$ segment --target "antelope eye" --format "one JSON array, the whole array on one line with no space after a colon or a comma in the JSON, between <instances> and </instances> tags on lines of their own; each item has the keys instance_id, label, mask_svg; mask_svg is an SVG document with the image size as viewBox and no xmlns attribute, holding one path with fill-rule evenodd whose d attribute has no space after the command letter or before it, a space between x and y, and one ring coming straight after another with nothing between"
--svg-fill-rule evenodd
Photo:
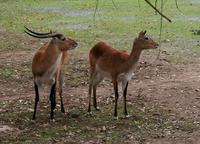
<instances>
[{"instance_id":1,"label":"antelope eye","mask_svg":"<svg viewBox=\"0 0 200 144\"><path fill-rule=\"evenodd\" d=\"M145 40L149 40L149 38L148 37L144 37Z\"/></svg>"},{"instance_id":2,"label":"antelope eye","mask_svg":"<svg viewBox=\"0 0 200 144\"><path fill-rule=\"evenodd\" d=\"M64 41L66 40L66 39L65 37L60 40Z\"/></svg>"}]
</instances>

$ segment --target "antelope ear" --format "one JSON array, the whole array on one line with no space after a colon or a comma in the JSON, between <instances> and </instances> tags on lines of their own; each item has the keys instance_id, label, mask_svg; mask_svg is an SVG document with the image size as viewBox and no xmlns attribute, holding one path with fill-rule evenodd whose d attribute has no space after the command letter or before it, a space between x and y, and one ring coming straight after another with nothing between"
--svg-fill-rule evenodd
<instances>
[{"instance_id":1,"label":"antelope ear","mask_svg":"<svg viewBox=\"0 0 200 144\"><path fill-rule=\"evenodd\" d=\"M139 37L143 37L146 33L146 29L145 31L141 31L139 34Z\"/></svg>"}]
</instances>

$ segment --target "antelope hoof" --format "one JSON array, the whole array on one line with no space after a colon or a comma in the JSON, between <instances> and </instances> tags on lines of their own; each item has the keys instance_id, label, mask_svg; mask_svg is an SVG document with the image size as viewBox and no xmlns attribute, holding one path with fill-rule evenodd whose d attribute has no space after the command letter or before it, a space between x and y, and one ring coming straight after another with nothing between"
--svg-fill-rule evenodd
<instances>
[{"instance_id":1,"label":"antelope hoof","mask_svg":"<svg viewBox=\"0 0 200 144\"><path fill-rule=\"evenodd\" d=\"M53 105L53 110L55 110L56 106L56 104Z\"/></svg>"},{"instance_id":2,"label":"antelope hoof","mask_svg":"<svg viewBox=\"0 0 200 144\"><path fill-rule=\"evenodd\" d=\"M100 111L100 108L98 107L94 108L97 110L95 111Z\"/></svg>"},{"instance_id":3,"label":"antelope hoof","mask_svg":"<svg viewBox=\"0 0 200 144\"><path fill-rule=\"evenodd\" d=\"M124 118L130 118L132 116L130 115L126 114L128 115L124 115Z\"/></svg>"},{"instance_id":4,"label":"antelope hoof","mask_svg":"<svg viewBox=\"0 0 200 144\"><path fill-rule=\"evenodd\" d=\"M32 119L31 122L33 124L35 124L36 123L35 119Z\"/></svg>"},{"instance_id":5,"label":"antelope hoof","mask_svg":"<svg viewBox=\"0 0 200 144\"><path fill-rule=\"evenodd\" d=\"M118 116L114 116L113 120L114 118L114 120L118 120Z\"/></svg>"},{"instance_id":6,"label":"antelope hoof","mask_svg":"<svg viewBox=\"0 0 200 144\"><path fill-rule=\"evenodd\" d=\"M88 111L87 114L87 115L91 116L92 115L92 111Z\"/></svg>"},{"instance_id":7,"label":"antelope hoof","mask_svg":"<svg viewBox=\"0 0 200 144\"><path fill-rule=\"evenodd\" d=\"M55 119L50 119L50 123L54 123L55 121Z\"/></svg>"},{"instance_id":8,"label":"antelope hoof","mask_svg":"<svg viewBox=\"0 0 200 144\"><path fill-rule=\"evenodd\" d=\"M64 108L61 108L61 112L64 113L65 113L65 112Z\"/></svg>"}]
</instances>

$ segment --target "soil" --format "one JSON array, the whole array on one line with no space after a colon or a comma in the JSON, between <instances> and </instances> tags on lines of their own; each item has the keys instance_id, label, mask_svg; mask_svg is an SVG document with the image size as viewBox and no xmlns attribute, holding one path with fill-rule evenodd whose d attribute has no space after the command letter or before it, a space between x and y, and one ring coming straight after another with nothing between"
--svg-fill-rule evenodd
<instances>
[{"instance_id":1,"label":"soil","mask_svg":"<svg viewBox=\"0 0 200 144\"><path fill-rule=\"evenodd\" d=\"M150 63L146 62L148 59L143 56L139 63L136 74L129 83L127 100L129 104L132 103L137 102L138 98L142 98L144 106L142 107L145 109L149 109L153 107L167 111L173 116L177 115L181 118L185 118L192 119L195 123L200 123L200 87L199 83L200 79L200 66L198 58L193 58L192 62L185 64L173 64L164 59ZM0 54L0 68L10 68L14 70L12 77L5 77L1 75L0 80L0 102L10 103L21 100L29 102L34 100L34 91L31 70L31 60L34 52L31 50L27 51L12 51L14 52L2 51ZM87 110L88 74L87 54L80 53L81 57L73 58L68 66L65 77L64 96L64 102L67 113L73 109L80 108ZM139 142L142 143L165 144L200 144L200 130L199 128L191 132L178 130L177 129L174 133L164 137L156 138L149 137L145 142ZM106 80L100 84L97 91L98 97L98 102L101 105L108 104L114 100L112 85L110 81ZM0 134L3 130L5 133L14 129L12 127L5 125L3 121L0 121ZM46 102L48 101L47 94L47 89L41 95L41 101ZM0 107L0 112L5 112L4 107ZM129 143L137 143L133 138ZM28 111L33 111L33 109L28 109ZM119 101L123 100L121 96ZM71 56L75 57L75 54Z\"/></svg>"}]
</instances>

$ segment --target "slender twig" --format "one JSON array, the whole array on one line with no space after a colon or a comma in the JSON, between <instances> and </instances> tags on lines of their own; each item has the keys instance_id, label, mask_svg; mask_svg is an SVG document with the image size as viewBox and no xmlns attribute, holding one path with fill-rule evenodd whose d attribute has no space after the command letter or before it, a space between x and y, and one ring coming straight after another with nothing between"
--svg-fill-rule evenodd
<instances>
[{"instance_id":1,"label":"slender twig","mask_svg":"<svg viewBox=\"0 0 200 144\"><path fill-rule=\"evenodd\" d=\"M181 11L178 5L178 0L175 0L176 5L176 9L177 8L180 13Z\"/></svg>"},{"instance_id":2,"label":"slender twig","mask_svg":"<svg viewBox=\"0 0 200 144\"><path fill-rule=\"evenodd\" d=\"M115 0L112 0L113 5L115 8L116 10L117 8L117 7L114 1Z\"/></svg>"},{"instance_id":3,"label":"slender twig","mask_svg":"<svg viewBox=\"0 0 200 144\"><path fill-rule=\"evenodd\" d=\"M93 16L95 19L96 15L96 14L98 10L99 0L96 0L96 4L94 14ZM112 0L113 5L117 10L117 7L114 1L115 0Z\"/></svg>"},{"instance_id":4,"label":"slender twig","mask_svg":"<svg viewBox=\"0 0 200 144\"><path fill-rule=\"evenodd\" d=\"M160 27L159 40L159 51L156 59L159 59L160 58L161 48L161 40L162 36L163 22L163 18L161 15L160 20ZM161 7L160 5L161 9L161 14L163 11L163 0L161 0Z\"/></svg>"},{"instance_id":5,"label":"slender twig","mask_svg":"<svg viewBox=\"0 0 200 144\"><path fill-rule=\"evenodd\" d=\"M158 0L155 0L155 8L157 8L157 4ZM155 11L155 14L157 14L157 11Z\"/></svg>"},{"instance_id":6,"label":"slender twig","mask_svg":"<svg viewBox=\"0 0 200 144\"><path fill-rule=\"evenodd\" d=\"M148 4L156 11L164 18L170 22L172 22L170 19L161 12L154 6L147 0L145 0L147 4Z\"/></svg>"},{"instance_id":7,"label":"slender twig","mask_svg":"<svg viewBox=\"0 0 200 144\"><path fill-rule=\"evenodd\" d=\"M139 9L141 7L140 4L140 0L138 0Z\"/></svg>"},{"instance_id":8,"label":"slender twig","mask_svg":"<svg viewBox=\"0 0 200 144\"><path fill-rule=\"evenodd\" d=\"M94 20L98 9L99 0L96 0L96 3L94 15L93 18L94 16Z\"/></svg>"}]
</instances>

